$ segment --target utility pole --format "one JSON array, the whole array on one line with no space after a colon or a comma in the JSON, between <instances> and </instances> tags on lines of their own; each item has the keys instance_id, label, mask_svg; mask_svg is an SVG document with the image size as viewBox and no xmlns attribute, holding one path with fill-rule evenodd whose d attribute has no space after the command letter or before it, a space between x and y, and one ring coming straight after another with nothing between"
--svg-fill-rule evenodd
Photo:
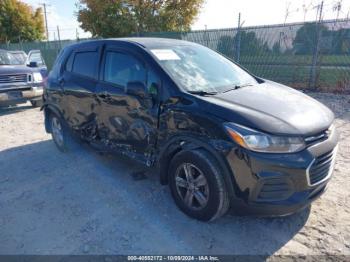
<instances>
[{"instance_id":1,"label":"utility pole","mask_svg":"<svg viewBox=\"0 0 350 262\"><path fill-rule=\"evenodd\" d=\"M237 34L236 47L236 62L239 63L240 61L240 54L241 38L241 31L240 33L241 27L241 13L239 13L238 20Z\"/></svg>"},{"instance_id":2,"label":"utility pole","mask_svg":"<svg viewBox=\"0 0 350 262\"><path fill-rule=\"evenodd\" d=\"M209 35L207 31L207 25L205 25L204 38L205 38L206 46L209 47Z\"/></svg>"},{"instance_id":3,"label":"utility pole","mask_svg":"<svg viewBox=\"0 0 350 262\"><path fill-rule=\"evenodd\" d=\"M321 2L319 14L319 18L318 22L320 23L322 21L323 17L323 13L324 1L322 0Z\"/></svg>"},{"instance_id":4,"label":"utility pole","mask_svg":"<svg viewBox=\"0 0 350 262\"><path fill-rule=\"evenodd\" d=\"M320 44L320 39L322 34L321 29L321 24L323 16L323 11L324 1L322 0L320 5L317 6L316 28L316 41L315 46L310 74L309 88L314 88L316 87L317 75L317 66L319 58Z\"/></svg>"},{"instance_id":5,"label":"utility pole","mask_svg":"<svg viewBox=\"0 0 350 262\"><path fill-rule=\"evenodd\" d=\"M9 46L10 42L7 37L6 35L5 39L7 47L8 50L9 48Z\"/></svg>"},{"instance_id":6,"label":"utility pole","mask_svg":"<svg viewBox=\"0 0 350 262\"><path fill-rule=\"evenodd\" d=\"M44 9L45 26L46 28L46 36L48 42L49 40L49 34L48 27L47 18L47 14L46 3L43 3L42 5Z\"/></svg>"},{"instance_id":7,"label":"utility pole","mask_svg":"<svg viewBox=\"0 0 350 262\"><path fill-rule=\"evenodd\" d=\"M61 48L61 43L60 30L58 24L57 26L57 32L59 44L60 50Z\"/></svg>"}]
</instances>

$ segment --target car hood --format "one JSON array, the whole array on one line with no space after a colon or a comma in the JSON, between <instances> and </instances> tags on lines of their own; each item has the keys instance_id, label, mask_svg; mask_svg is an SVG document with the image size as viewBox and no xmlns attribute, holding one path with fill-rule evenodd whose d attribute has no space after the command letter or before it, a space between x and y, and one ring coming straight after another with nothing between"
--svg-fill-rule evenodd
<instances>
[{"instance_id":1,"label":"car hood","mask_svg":"<svg viewBox=\"0 0 350 262\"><path fill-rule=\"evenodd\" d=\"M226 93L222 93L214 96L200 97L201 103L200 107L208 112L226 120L232 122L273 134L279 134L300 135L305 136L315 134L324 131L331 125L334 120L334 114L324 105L312 98L300 92L293 89L267 80L265 83L252 86L243 87Z\"/></svg>"},{"instance_id":2,"label":"car hood","mask_svg":"<svg viewBox=\"0 0 350 262\"><path fill-rule=\"evenodd\" d=\"M0 65L0 75L7 74L18 74L31 73L39 71L37 69L35 70L32 68L28 67L25 65Z\"/></svg>"}]
</instances>

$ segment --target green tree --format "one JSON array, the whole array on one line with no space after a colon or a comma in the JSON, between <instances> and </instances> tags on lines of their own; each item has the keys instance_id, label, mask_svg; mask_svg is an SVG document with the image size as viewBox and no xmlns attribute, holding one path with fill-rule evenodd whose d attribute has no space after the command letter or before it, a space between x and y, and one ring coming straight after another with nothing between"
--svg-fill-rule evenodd
<instances>
[{"instance_id":1,"label":"green tree","mask_svg":"<svg viewBox=\"0 0 350 262\"><path fill-rule=\"evenodd\" d=\"M346 54L350 54L350 29L344 28L343 28L336 31L329 31L330 34L332 38L332 47L330 51L331 54L339 54L337 55Z\"/></svg>"},{"instance_id":2,"label":"green tree","mask_svg":"<svg viewBox=\"0 0 350 262\"><path fill-rule=\"evenodd\" d=\"M12 42L27 41L42 40L44 37L44 21L41 7L35 10L28 5L20 1L16 0L0 0L0 42L4 42L8 41Z\"/></svg>"},{"instance_id":3,"label":"green tree","mask_svg":"<svg viewBox=\"0 0 350 262\"><path fill-rule=\"evenodd\" d=\"M258 39L255 32L251 31L241 31L240 34L240 49L241 55L260 55L269 51L267 44L260 39ZM234 38L236 43L238 36L238 35L237 34Z\"/></svg>"},{"instance_id":4,"label":"green tree","mask_svg":"<svg viewBox=\"0 0 350 262\"><path fill-rule=\"evenodd\" d=\"M217 47L218 52L232 59L234 59L236 54L235 53L235 48L237 44L236 39L235 41L234 37L227 35L225 35L220 37Z\"/></svg>"},{"instance_id":5,"label":"green tree","mask_svg":"<svg viewBox=\"0 0 350 262\"><path fill-rule=\"evenodd\" d=\"M281 46L279 41L278 41L276 42L275 42L272 48L272 50L271 50L273 54L277 54L275 55L281 54Z\"/></svg>"},{"instance_id":6,"label":"green tree","mask_svg":"<svg viewBox=\"0 0 350 262\"><path fill-rule=\"evenodd\" d=\"M257 38L255 32L250 31L241 31L239 36L237 33L234 37L230 36L224 36L220 37L217 48L219 52L230 58L235 59L237 50L238 47L240 51L240 55L252 56L261 55L266 53L270 51L267 43ZM237 38L240 37L240 40ZM238 46L239 43L239 48Z\"/></svg>"},{"instance_id":7,"label":"green tree","mask_svg":"<svg viewBox=\"0 0 350 262\"><path fill-rule=\"evenodd\" d=\"M114 0L109 0L105 1L95 0L80 0L78 7L78 20L85 31L91 32L93 36L110 37L114 37L127 36L131 34L146 32L165 31L184 31L189 30L191 25L198 14L204 0Z\"/></svg>"},{"instance_id":8,"label":"green tree","mask_svg":"<svg viewBox=\"0 0 350 262\"><path fill-rule=\"evenodd\" d=\"M293 41L293 47L295 51L296 54L304 55L311 54L314 52L317 39L317 30L319 30L320 34L324 33L329 29L323 25L318 25L314 22L312 23L307 23L304 25L297 31L295 39Z\"/></svg>"}]
</instances>

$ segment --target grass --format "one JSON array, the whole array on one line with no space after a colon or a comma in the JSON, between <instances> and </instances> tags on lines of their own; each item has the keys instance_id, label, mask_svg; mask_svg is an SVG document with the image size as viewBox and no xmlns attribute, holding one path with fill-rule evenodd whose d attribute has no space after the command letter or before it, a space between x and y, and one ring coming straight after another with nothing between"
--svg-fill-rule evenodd
<instances>
[{"instance_id":1,"label":"grass","mask_svg":"<svg viewBox=\"0 0 350 262\"><path fill-rule=\"evenodd\" d=\"M303 88L307 88L309 84L310 74L310 67L290 65L284 66L256 65L253 65L249 64L251 65L246 65L246 68L253 73L258 76L278 82L283 83L290 86ZM350 90L350 66L348 69L333 67L328 67L324 68L318 68L316 75L316 88L329 91L334 90L340 91L341 90Z\"/></svg>"},{"instance_id":2,"label":"grass","mask_svg":"<svg viewBox=\"0 0 350 262\"><path fill-rule=\"evenodd\" d=\"M245 64L273 64L294 65L311 65L313 57L312 55L276 55L266 54L268 55L254 56L241 56L240 63ZM319 55L319 61L321 65L338 66L350 66L350 55Z\"/></svg>"}]
</instances>

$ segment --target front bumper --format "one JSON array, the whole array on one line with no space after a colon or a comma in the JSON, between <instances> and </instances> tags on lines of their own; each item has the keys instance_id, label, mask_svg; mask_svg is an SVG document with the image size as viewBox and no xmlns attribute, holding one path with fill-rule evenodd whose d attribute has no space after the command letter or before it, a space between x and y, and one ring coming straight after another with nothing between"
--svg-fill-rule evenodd
<instances>
[{"instance_id":1,"label":"front bumper","mask_svg":"<svg viewBox=\"0 0 350 262\"><path fill-rule=\"evenodd\" d=\"M291 214L303 209L325 192L327 184L331 176L333 170L338 140L338 135L335 129L328 139L309 146L303 151L291 154L279 154L257 153L241 148L233 148L227 156L227 161L232 171L234 177L236 198L233 202L233 208L236 213L249 214L267 216L282 216Z\"/></svg>"},{"instance_id":2,"label":"front bumper","mask_svg":"<svg viewBox=\"0 0 350 262\"><path fill-rule=\"evenodd\" d=\"M5 104L18 103L25 102L29 100L40 100L43 94L43 87L39 85L37 86L30 86L18 88L8 89L0 89L0 104Z\"/></svg>"}]
</instances>

